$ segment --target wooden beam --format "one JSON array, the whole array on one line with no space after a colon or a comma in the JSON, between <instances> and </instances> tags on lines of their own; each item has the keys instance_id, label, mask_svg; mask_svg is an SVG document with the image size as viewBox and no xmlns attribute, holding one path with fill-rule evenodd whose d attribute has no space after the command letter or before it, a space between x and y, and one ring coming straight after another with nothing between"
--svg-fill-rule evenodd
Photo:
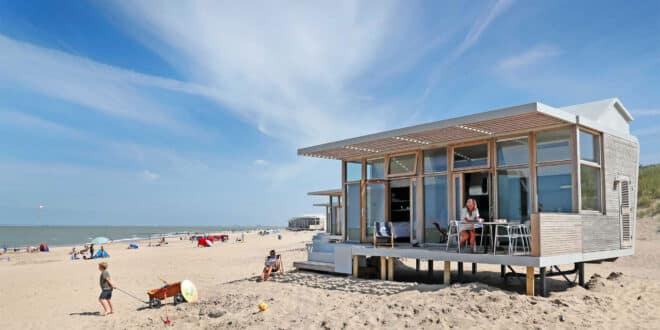
<instances>
[{"instance_id":1,"label":"wooden beam","mask_svg":"<svg viewBox=\"0 0 660 330\"><path fill-rule=\"evenodd\" d=\"M444 273L443 284L446 285L450 285L451 271L451 262L449 261L444 261Z\"/></svg>"},{"instance_id":2,"label":"wooden beam","mask_svg":"<svg viewBox=\"0 0 660 330\"><path fill-rule=\"evenodd\" d=\"M389 257L388 260L388 280L393 281L394 279L394 257Z\"/></svg>"},{"instance_id":3,"label":"wooden beam","mask_svg":"<svg viewBox=\"0 0 660 330\"><path fill-rule=\"evenodd\" d=\"M387 267L386 266L387 259L385 257L381 256L380 259L380 279L382 280L386 280L387 273L386 272Z\"/></svg>"},{"instance_id":4,"label":"wooden beam","mask_svg":"<svg viewBox=\"0 0 660 330\"><path fill-rule=\"evenodd\" d=\"M359 261L359 256L355 255L353 257L353 263L352 276L356 278L358 277Z\"/></svg>"},{"instance_id":5,"label":"wooden beam","mask_svg":"<svg viewBox=\"0 0 660 330\"><path fill-rule=\"evenodd\" d=\"M432 280L433 274L433 260L428 260L427 263L427 275L429 280Z\"/></svg>"},{"instance_id":6,"label":"wooden beam","mask_svg":"<svg viewBox=\"0 0 660 330\"><path fill-rule=\"evenodd\" d=\"M526 294L530 296L534 296L535 292L534 283L535 285L535 271L534 267L528 267L530 266L526 267Z\"/></svg>"}]
</instances>

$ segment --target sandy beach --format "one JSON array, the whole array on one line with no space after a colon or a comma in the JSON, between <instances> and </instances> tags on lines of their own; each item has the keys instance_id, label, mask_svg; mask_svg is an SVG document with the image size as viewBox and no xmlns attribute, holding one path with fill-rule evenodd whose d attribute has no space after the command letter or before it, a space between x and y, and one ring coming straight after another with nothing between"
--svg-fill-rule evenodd
<instances>
[{"instance_id":1,"label":"sandy beach","mask_svg":"<svg viewBox=\"0 0 660 330\"><path fill-rule=\"evenodd\" d=\"M166 316L173 321L173 328L279 328L284 329L305 328L350 329L359 328L499 328L656 328L660 318L660 241L657 234L658 218L638 220L636 256L585 266L590 288L570 287L560 278L550 280L551 295L547 298L525 296L523 280L509 279L506 286L499 276L499 266L480 265L476 278L467 272L462 281L448 287L440 285L442 273L437 271L429 282L424 271L418 274L414 270L414 260L404 260L396 265L395 282L389 282L293 271L292 261L306 259L305 243L310 241L312 232L284 232L282 241L273 236L246 235L246 243L220 243L211 248L195 248L192 242L171 239L165 247L148 247L143 244L139 250L126 250L127 243L108 245L110 273L119 287L146 300L146 290L161 286L160 278L170 281L189 279L196 284L200 292L200 303L172 305L169 298L161 309L150 309L135 299L116 291L113 295L116 313L106 317L100 316L97 261L68 261L69 248L59 248L49 253L10 255L11 261L0 260L0 327L7 329L71 329L100 328L109 329L164 328L161 318ZM257 283L265 255L271 247L283 255L286 272L265 283ZM265 312L259 312L258 305L263 301L269 306Z\"/></svg>"}]
</instances>

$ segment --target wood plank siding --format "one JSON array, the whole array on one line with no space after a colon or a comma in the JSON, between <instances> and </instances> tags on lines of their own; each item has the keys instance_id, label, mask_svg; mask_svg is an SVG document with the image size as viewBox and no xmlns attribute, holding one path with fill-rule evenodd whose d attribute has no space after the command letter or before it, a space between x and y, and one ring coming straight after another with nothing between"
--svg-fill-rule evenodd
<instances>
[{"instance_id":1,"label":"wood plank siding","mask_svg":"<svg viewBox=\"0 0 660 330\"><path fill-rule=\"evenodd\" d=\"M555 213L538 213L532 215L532 221L533 243L532 256L552 256L565 254L582 253L583 232L582 219L581 215L577 214Z\"/></svg>"},{"instance_id":2,"label":"wood plank siding","mask_svg":"<svg viewBox=\"0 0 660 330\"><path fill-rule=\"evenodd\" d=\"M620 191L621 187L615 184L616 180L626 176L630 181L629 187L630 209L631 217L629 227L635 229L637 198L639 151L639 146L637 142L621 138L613 135L603 134L604 170L604 196L606 216L599 222L593 222L590 230L594 237L589 238L591 243L582 245L589 246L590 251L602 251L606 249L631 247L634 240L634 230L632 239L622 244L620 210ZM613 242L610 237L603 238L608 235L616 236L618 242Z\"/></svg>"}]
</instances>

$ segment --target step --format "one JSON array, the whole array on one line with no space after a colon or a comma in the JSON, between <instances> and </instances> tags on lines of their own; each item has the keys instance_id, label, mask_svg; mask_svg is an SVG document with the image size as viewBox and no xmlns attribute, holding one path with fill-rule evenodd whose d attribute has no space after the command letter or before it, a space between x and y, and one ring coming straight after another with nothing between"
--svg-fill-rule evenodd
<instances>
[{"instance_id":1,"label":"step","mask_svg":"<svg viewBox=\"0 0 660 330\"><path fill-rule=\"evenodd\" d=\"M308 270L335 273L335 265L332 263L312 261L297 261L292 264L297 269L304 270Z\"/></svg>"}]
</instances>

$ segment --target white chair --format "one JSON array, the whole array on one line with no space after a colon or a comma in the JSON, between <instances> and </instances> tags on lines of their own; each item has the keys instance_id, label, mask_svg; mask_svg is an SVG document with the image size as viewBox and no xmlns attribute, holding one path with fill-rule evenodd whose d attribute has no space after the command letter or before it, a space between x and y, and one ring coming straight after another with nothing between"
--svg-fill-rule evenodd
<instances>
[{"instance_id":1,"label":"white chair","mask_svg":"<svg viewBox=\"0 0 660 330\"><path fill-rule=\"evenodd\" d=\"M457 252L461 253L460 252L460 233L463 231L470 231L476 228L479 228L479 224L469 224L458 221L450 221L448 230L448 234L446 246L446 251L448 250L453 238L456 240ZM474 235L480 236L480 245L483 246L483 229L482 232ZM467 247L469 242L467 240L464 245Z\"/></svg>"},{"instance_id":2,"label":"white chair","mask_svg":"<svg viewBox=\"0 0 660 330\"><path fill-rule=\"evenodd\" d=\"M510 249L510 226L507 224L497 224L496 226L495 224L495 229L493 247L493 255L495 255L498 247L502 239L506 239Z\"/></svg>"}]
</instances>

